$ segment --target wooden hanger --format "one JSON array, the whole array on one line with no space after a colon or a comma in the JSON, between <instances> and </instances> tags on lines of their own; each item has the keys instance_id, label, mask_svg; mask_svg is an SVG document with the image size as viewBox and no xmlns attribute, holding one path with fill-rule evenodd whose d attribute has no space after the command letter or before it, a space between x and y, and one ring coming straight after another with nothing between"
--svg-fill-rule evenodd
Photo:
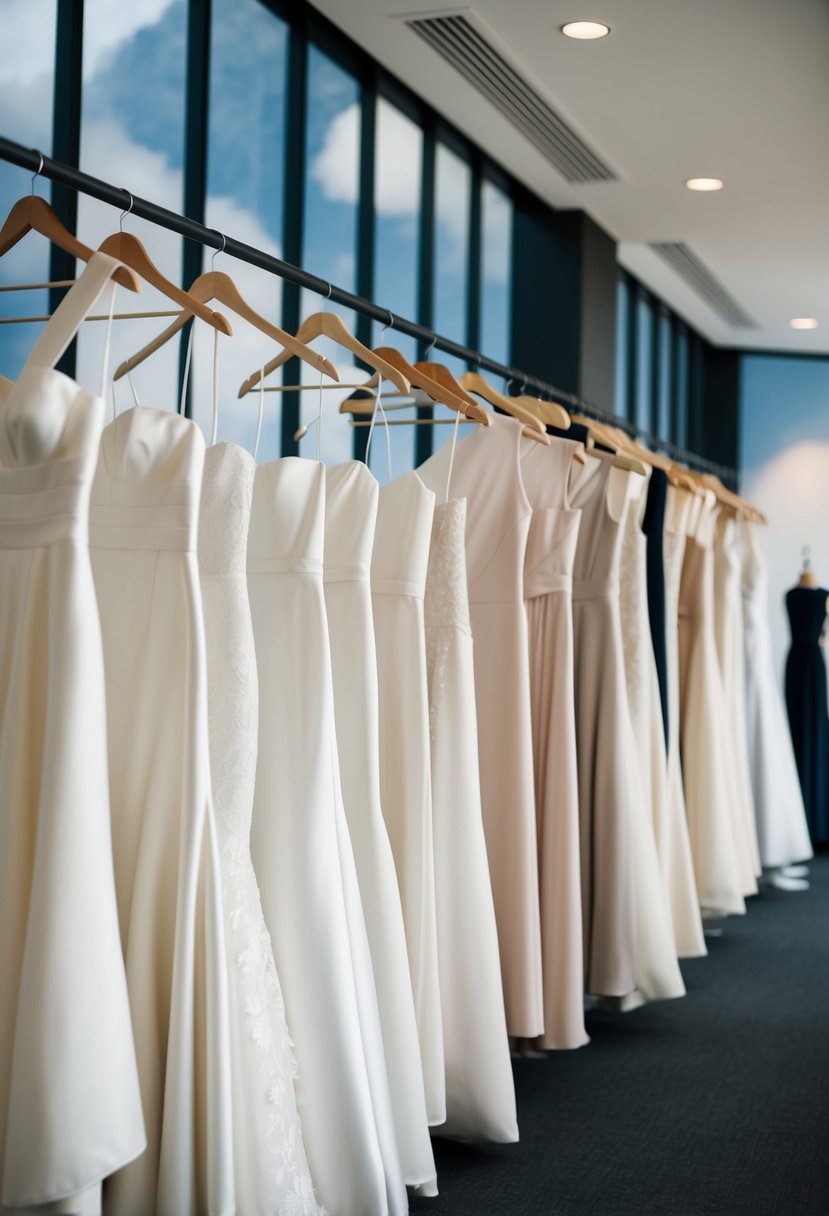
<instances>
[{"instance_id":1,"label":"wooden hanger","mask_svg":"<svg viewBox=\"0 0 829 1216\"><path fill-rule=\"evenodd\" d=\"M643 476L648 476L647 466L636 456L625 450L628 444L620 445L612 428L608 425L582 415L574 414L572 418L573 422L585 426L594 441L609 449L613 454L613 466L626 471L631 471Z\"/></svg>"},{"instance_id":2,"label":"wooden hanger","mask_svg":"<svg viewBox=\"0 0 829 1216\"><path fill-rule=\"evenodd\" d=\"M649 448L639 440L628 436L621 428L610 426L605 426L605 430L618 441L618 446L631 455L639 458L646 464L664 471L670 484L676 487L688 489L694 492L698 492L698 488L687 471L662 454Z\"/></svg>"},{"instance_id":3,"label":"wooden hanger","mask_svg":"<svg viewBox=\"0 0 829 1216\"><path fill-rule=\"evenodd\" d=\"M520 394L515 397L508 399L521 407L528 410L541 421L544 426L549 425L561 430L569 430L572 420L566 408L555 402L549 401L528 394Z\"/></svg>"},{"instance_id":4,"label":"wooden hanger","mask_svg":"<svg viewBox=\"0 0 829 1216\"><path fill-rule=\"evenodd\" d=\"M90 260L94 251L79 241L65 226L48 202L38 195L29 195L21 198L13 205L0 231L0 257L10 250L30 231L36 231L74 258L86 262ZM113 275L113 280L135 292L140 291L140 281L134 270L123 264Z\"/></svg>"},{"instance_id":5,"label":"wooden hanger","mask_svg":"<svg viewBox=\"0 0 829 1216\"><path fill-rule=\"evenodd\" d=\"M394 347L383 346L374 349L373 354L382 358L401 373L409 382L412 388L419 389L426 393L433 402L444 405L483 425L490 426L490 414L482 406L467 395L457 392L448 384L423 371L422 365L409 363ZM347 398L340 406L340 413L369 414L374 413L374 398L372 394L362 399L358 396ZM368 390L379 387L380 379L376 372L361 388ZM442 365L427 365L433 369Z\"/></svg>"},{"instance_id":6,"label":"wooden hanger","mask_svg":"<svg viewBox=\"0 0 829 1216\"><path fill-rule=\"evenodd\" d=\"M308 317L301 325L295 339L303 343L309 343L319 336L327 337L343 348L348 350L390 382L404 395L410 393L409 381L394 367L380 356L376 355L355 337L337 314L330 312L317 312ZM291 357L289 352L283 351L245 380L240 387L238 397L242 397L252 390L262 379L281 366Z\"/></svg>"},{"instance_id":7,"label":"wooden hanger","mask_svg":"<svg viewBox=\"0 0 829 1216\"><path fill-rule=\"evenodd\" d=\"M211 270L198 276L191 285L189 293L194 299L204 304L215 300L276 342L284 348L330 378L339 381L339 374L335 366L321 354L313 350L264 318L250 306L241 294L234 280L224 272ZM120 364L115 373L116 380L132 370L179 333L193 315L186 309L170 326L133 356Z\"/></svg>"},{"instance_id":8,"label":"wooden hanger","mask_svg":"<svg viewBox=\"0 0 829 1216\"><path fill-rule=\"evenodd\" d=\"M525 406L516 398L509 397L493 387L478 372L466 371L459 379L460 386L468 393L474 393L511 416L524 423L526 436L535 438L539 435L543 435L543 440L548 446L551 438L546 435L545 425L538 416Z\"/></svg>"},{"instance_id":9,"label":"wooden hanger","mask_svg":"<svg viewBox=\"0 0 829 1216\"><path fill-rule=\"evenodd\" d=\"M228 321L222 314L212 311L185 291L168 280L153 263L141 241L131 233L118 231L105 238L98 249L131 267L143 279L188 312L199 317L220 332L231 335L232 329Z\"/></svg>"}]
</instances>

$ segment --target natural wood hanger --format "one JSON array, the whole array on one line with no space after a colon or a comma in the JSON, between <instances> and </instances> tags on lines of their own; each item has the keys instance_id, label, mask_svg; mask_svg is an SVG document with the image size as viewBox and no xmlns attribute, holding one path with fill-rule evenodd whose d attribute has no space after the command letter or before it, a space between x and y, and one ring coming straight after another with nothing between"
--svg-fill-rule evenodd
<instances>
[{"instance_id":1,"label":"natural wood hanger","mask_svg":"<svg viewBox=\"0 0 829 1216\"><path fill-rule=\"evenodd\" d=\"M302 323L296 335L296 340L303 343L309 343L319 336L327 337L343 348L348 350L381 375L383 379L390 381L404 394L408 394L410 387L408 380L394 367L383 358L375 354L355 337L336 313L320 311L311 315ZM241 398L252 390L262 379L281 366L291 357L290 352L283 351L261 369L255 372L243 382L237 395Z\"/></svg>"},{"instance_id":2,"label":"natural wood hanger","mask_svg":"<svg viewBox=\"0 0 829 1216\"><path fill-rule=\"evenodd\" d=\"M131 233L119 231L107 237L99 247L100 251L113 257L130 267L143 279L188 312L199 317L220 332L230 336L233 330L226 318L220 313L213 311L166 278L153 263L141 241Z\"/></svg>"},{"instance_id":3,"label":"natural wood hanger","mask_svg":"<svg viewBox=\"0 0 829 1216\"><path fill-rule=\"evenodd\" d=\"M648 475L647 466L636 456L627 453L619 443L612 430L608 425L582 415L573 414L572 421L587 428L589 434L594 441L609 449L613 454L613 466L622 470L635 472L643 477Z\"/></svg>"},{"instance_id":4,"label":"natural wood hanger","mask_svg":"<svg viewBox=\"0 0 829 1216\"><path fill-rule=\"evenodd\" d=\"M194 299L204 304L215 300L276 342L289 352L335 381L339 381L339 374L335 366L326 358L269 321L252 308L241 294L234 280L224 272L212 270L198 276L191 285L189 293ZM116 380L131 371L181 331L192 315L189 311L185 311L159 335L134 355L119 365L114 376Z\"/></svg>"},{"instance_id":5,"label":"natural wood hanger","mask_svg":"<svg viewBox=\"0 0 829 1216\"><path fill-rule=\"evenodd\" d=\"M492 386L478 372L466 371L459 379L460 386L468 393L474 393L524 424L524 435L549 446L551 441L540 418L516 399L507 396Z\"/></svg>"},{"instance_id":6,"label":"natural wood hanger","mask_svg":"<svg viewBox=\"0 0 829 1216\"><path fill-rule=\"evenodd\" d=\"M74 258L88 263L94 251L79 241L65 226L48 202L40 196L32 194L21 198L12 206L0 231L0 257L10 250L30 231L36 231ZM138 275L126 265L121 265L112 276L115 282L136 292L140 291L140 281Z\"/></svg>"},{"instance_id":7,"label":"natural wood hanger","mask_svg":"<svg viewBox=\"0 0 829 1216\"><path fill-rule=\"evenodd\" d=\"M466 395L455 391L449 384L422 370L423 365L409 363L396 348L384 346L373 349L373 354L382 358L402 374L413 388L421 389L433 401L448 407L483 425L490 425L490 415L480 404ZM369 414L374 412L373 398L367 397L361 401L359 397L350 397L340 405L340 413ZM367 389L379 387L379 377L376 373L361 387ZM439 368L443 365L431 364L430 369Z\"/></svg>"},{"instance_id":8,"label":"natural wood hanger","mask_svg":"<svg viewBox=\"0 0 829 1216\"><path fill-rule=\"evenodd\" d=\"M561 430L568 430L571 425L571 417L569 411L558 403L522 393L509 399L516 404L530 412L541 421L544 426L549 425Z\"/></svg>"}]
</instances>

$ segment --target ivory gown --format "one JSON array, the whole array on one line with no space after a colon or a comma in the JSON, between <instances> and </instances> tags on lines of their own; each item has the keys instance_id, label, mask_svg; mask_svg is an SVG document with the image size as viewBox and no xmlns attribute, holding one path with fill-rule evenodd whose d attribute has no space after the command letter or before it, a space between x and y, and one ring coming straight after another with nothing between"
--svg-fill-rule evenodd
<instances>
[{"instance_id":1,"label":"ivory gown","mask_svg":"<svg viewBox=\"0 0 829 1216\"><path fill-rule=\"evenodd\" d=\"M250 854L250 832L258 738L258 681L246 571L246 552L255 469L254 458L234 443L220 443L206 449L200 504L198 536L199 570L206 637L208 713L211 776L221 869L228 962L234 1165L237 1213L247 1216L314 1216L318 1213L303 1143L294 1090L295 1061L287 1027L282 993Z\"/></svg>"},{"instance_id":2,"label":"ivory gown","mask_svg":"<svg viewBox=\"0 0 829 1216\"><path fill-rule=\"evenodd\" d=\"M115 877L148 1141L147 1153L107 1182L104 1207L115 1216L179 1216L183 1212L235 1212L228 987L220 867L210 789L205 643L196 554L198 512L205 444L195 423L165 411L136 406L115 419L103 432L92 498L90 541L104 646Z\"/></svg>"},{"instance_id":3,"label":"ivory gown","mask_svg":"<svg viewBox=\"0 0 829 1216\"><path fill-rule=\"evenodd\" d=\"M577 1048L589 1042L584 1019L584 961L579 844L579 817L574 679L572 577L581 515L569 507L568 486L574 453L581 443L556 437L549 448L527 439L522 445L521 471L533 509L524 564L524 592L528 622L544 1003L544 1032L537 1042L544 1049Z\"/></svg>"},{"instance_id":4,"label":"ivory gown","mask_svg":"<svg viewBox=\"0 0 829 1216\"><path fill-rule=\"evenodd\" d=\"M669 485L667 489L663 541L665 592L667 701L669 727L668 736L666 786L667 809L658 843L660 861L671 901L673 930L679 958L701 957L707 954L694 875L680 755L679 595L688 519L694 495L689 491Z\"/></svg>"},{"instance_id":5,"label":"ivory gown","mask_svg":"<svg viewBox=\"0 0 829 1216\"><path fill-rule=\"evenodd\" d=\"M429 1125L446 1122L445 1071L438 960L429 734L429 716L423 602L435 498L413 470L381 488L371 564L371 587L379 688L381 805L393 853L403 913Z\"/></svg>"},{"instance_id":6,"label":"ivory gown","mask_svg":"<svg viewBox=\"0 0 829 1216\"><path fill-rule=\"evenodd\" d=\"M680 588L679 615L681 756L690 840L698 897L703 914L710 917L745 913L744 887L734 830L734 789L728 750L730 743L714 630L714 592L713 541L716 518L716 496L708 489L704 498L694 497L690 504Z\"/></svg>"},{"instance_id":7,"label":"ivory gown","mask_svg":"<svg viewBox=\"0 0 829 1216\"><path fill-rule=\"evenodd\" d=\"M323 580L331 650L337 742L345 808L354 851L378 997L396 1133L404 1180L424 1193L435 1193L436 1174L427 1121L425 1095L403 918L395 866L381 807L377 663L370 586L370 565L378 505L378 484L364 462L352 461L326 470L326 496Z\"/></svg>"},{"instance_id":8,"label":"ivory gown","mask_svg":"<svg viewBox=\"0 0 829 1216\"><path fill-rule=\"evenodd\" d=\"M523 425L510 417L492 414L490 427L478 426L455 446L452 474L452 494L467 500L466 555L470 617L474 642L474 666L482 805L499 941L508 1032L518 1038L536 1038L544 1031L537 844L536 837L527 613L524 606L523 567L532 510L523 483L519 461ZM418 470L426 485L444 495L453 444L447 443Z\"/></svg>"},{"instance_id":9,"label":"ivory gown","mask_svg":"<svg viewBox=\"0 0 829 1216\"><path fill-rule=\"evenodd\" d=\"M794 752L781 690L776 677L768 612L768 576L756 524L744 519L742 525L743 547L742 587L744 622L746 723L750 773L761 862L767 869L811 859L812 851Z\"/></svg>"},{"instance_id":10,"label":"ivory gown","mask_svg":"<svg viewBox=\"0 0 829 1216\"><path fill-rule=\"evenodd\" d=\"M3 1210L49 1205L50 1212L100 1212L100 1180L142 1154L146 1144L114 885L107 761L107 732L102 642L88 547L89 498L104 418L104 401L54 368L119 264L97 252L45 327L15 382L0 376L0 834L0 1199Z\"/></svg>"},{"instance_id":11,"label":"ivory gown","mask_svg":"<svg viewBox=\"0 0 829 1216\"><path fill-rule=\"evenodd\" d=\"M340 788L329 643L323 588L325 469L319 462L287 456L257 467L253 494L247 566L260 692L259 741L251 841L252 854L283 992L299 1069L298 1100L307 1155L318 1199L336 1216L405 1212L407 1204L394 1135L376 997L354 863Z\"/></svg>"},{"instance_id":12,"label":"ivory gown","mask_svg":"<svg viewBox=\"0 0 829 1216\"><path fill-rule=\"evenodd\" d=\"M453 499L435 508L424 602L429 701L438 942L446 1081L447 1120L439 1129L440 1134L464 1140L515 1142L518 1138L516 1104L503 998L497 932L481 810L473 662L464 547L466 504L464 499Z\"/></svg>"}]
</instances>

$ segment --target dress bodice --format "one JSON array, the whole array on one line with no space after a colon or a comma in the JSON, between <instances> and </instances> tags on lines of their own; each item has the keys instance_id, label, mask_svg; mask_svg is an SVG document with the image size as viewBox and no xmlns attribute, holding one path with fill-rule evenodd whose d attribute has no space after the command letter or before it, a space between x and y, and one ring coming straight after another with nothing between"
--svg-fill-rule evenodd
<instances>
[{"instance_id":1,"label":"dress bodice","mask_svg":"<svg viewBox=\"0 0 829 1216\"><path fill-rule=\"evenodd\" d=\"M373 544L378 508L379 484L363 461L351 461L326 469L326 493L324 549L324 578L325 582L369 580Z\"/></svg>"},{"instance_id":2,"label":"dress bodice","mask_svg":"<svg viewBox=\"0 0 829 1216\"><path fill-rule=\"evenodd\" d=\"M585 466L578 466L570 495L572 506L582 510L573 573L573 599L596 598L618 592L622 534L628 485L622 476L623 471L614 469L612 455L597 452Z\"/></svg>"},{"instance_id":3,"label":"dress bodice","mask_svg":"<svg viewBox=\"0 0 829 1216\"><path fill-rule=\"evenodd\" d=\"M574 453L579 444L566 439L555 439L549 448L538 444L527 445L528 449L522 456L521 468L526 491L532 505L532 510L524 562L524 598L529 599L556 591L570 590L581 516L581 512L570 508L568 501L568 484Z\"/></svg>"},{"instance_id":4,"label":"dress bodice","mask_svg":"<svg viewBox=\"0 0 829 1216\"><path fill-rule=\"evenodd\" d=\"M235 443L224 442L208 447L205 453L198 535L198 557L201 576L245 577L247 542L256 465L250 452Z\"/></svg>"},{"instance_id":5,"label":"dress bodice","mask_svg":"<svg viewBox=\"0 0 829 1216\"><path fill-rule=\"evenodd\" d=\"M818 646L826 619L828 591L824 588L813 588L797 586L790 589L786 595L786 605L791 631L792 646Z\"/></svg>"},{"instance_id":6,"label":"dress bodice","mask_svg":"<svg viewBox=\"0 0 829 1216\"><path fill-rule=\"evenodd\" d=\"M93 485L90 540L96 548L146 549L195 551L205 446L201 433L195 423L174 413L137 406L116 417L102 432L98 465Z\"/></svg>"},{"instance_id":7,"label":"dress bodice","mask_svg":"<svg viewBox=\"0 0 829 1216\"><path fill-rule=\"evenodd\" d=\"M372 590L374 594L388 593L423 597L428 564L432 525L435 506L435 494L427 488L416 472L412 471L380 488L377 521L371 561Z\"/></svg>"},{"instance_id":8,"label":"dress bodice","mask_svg":"<svg viewBox=\"0 0 829 1216\"><path fill-rule=\"evenodd\" d=\"M470 633L469 603L465 572L465 555L466 499L453 499L435 508L427 575L424 614L426 630L455 629ZM429 637L427 632L427 652L429 649Z\"/></svg>"},{"instance_id":9,"label":"dress bodice","mask_svg":"<svg viewBox=\"0 0 829 1216\"><path fill-rule=\"evenodd\" d=\"M326 478L324 464L299 457L284 457L257 467L255 476L248 547L247 573L307 573L321 575L323 562Z\"/></svg>"}]
</instances>

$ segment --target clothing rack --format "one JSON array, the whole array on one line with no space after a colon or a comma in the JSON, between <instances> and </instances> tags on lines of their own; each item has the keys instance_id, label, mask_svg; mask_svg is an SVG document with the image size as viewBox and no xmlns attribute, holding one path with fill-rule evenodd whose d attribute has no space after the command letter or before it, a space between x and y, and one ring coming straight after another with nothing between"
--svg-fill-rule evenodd
<instances>
[{"instance_id":1,"label":"clothing rack","mask_svg":"<svg viewBox=\"0 0 829 1216\"><path fill-rule=\"evenodd\" d=\"M542 397L559 402L569 410L618 428L652 448L691 468L716 475L728 485L737 486L736 468L719 464L654 435L627 419L619 417L520 369L504 365L459 343L435 333L422 325L399 316L369 300L339 287L273 255L202 224L62 162L0 136L0 158L71 189L97 199L207 247L215 249L295 284L415 339L430 348L436 348L472 365L476 370L487 371Z\"/></svg>"}]
</instances>

